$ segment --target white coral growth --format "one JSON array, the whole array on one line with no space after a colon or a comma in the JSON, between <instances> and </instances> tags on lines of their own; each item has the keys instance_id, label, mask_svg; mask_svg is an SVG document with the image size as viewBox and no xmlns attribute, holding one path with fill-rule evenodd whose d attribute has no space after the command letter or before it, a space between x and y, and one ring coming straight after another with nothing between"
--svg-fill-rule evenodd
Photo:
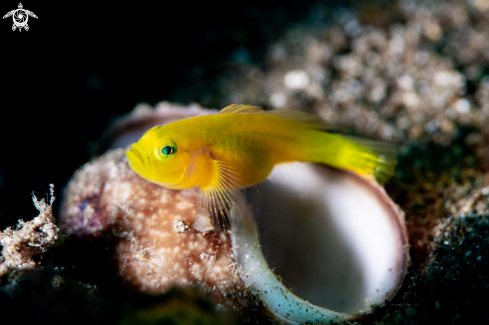
<instances>
[{"instance_id":1,"label":"white coral growth","mask_svg":"<svg viewBox=\"0 0 489 325\"><path fill-rule=\"evenodd\" d=\"M4 265L12 269L23 270L31 270L36 268L36 264L32 257L46 252L50 245L52 245L58 237L58 228L55 224L55 220L52 213L52 205L55 199L54 194L54 185L50 183L50 197L49 204L42 199L39 201L33 193L33 203L40 213L38 216L31 221L27 222L19 219L17 227L14 231L10 226L0 234L0 243L3 247L2 253L4 260Z\"/></svg>"}]
</instances>

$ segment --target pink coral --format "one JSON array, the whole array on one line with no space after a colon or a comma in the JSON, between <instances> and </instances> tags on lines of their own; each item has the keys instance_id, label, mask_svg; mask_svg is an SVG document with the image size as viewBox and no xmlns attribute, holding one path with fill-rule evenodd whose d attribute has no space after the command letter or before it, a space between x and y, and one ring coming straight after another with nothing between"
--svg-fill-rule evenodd
<instances>
[{"instance_id":1,"label":"pink coral","mask_svg":"<svg viewBox=\"0 0 489 325\"><path fill-rule=\"evenodd\" d=\"M63 225L73 234L90 234L94 236L101 236L103 232L111 232L117 240L115 259L119 261L121 278L130 282L144 292L153 293L161 293L176 285L185 286L198 283L207 287L210 293L218 297L218 301L224 301L226 296L232 296L234 291L244 286L235 271L235 263L232 256L230 235L226 233L202 232L202 226L208 218L198 213L197 208L198 193L195 189L180 191L170 190L146 181L134 173L129 167L123 150L119 149L110 152L86 165L75 174L66 191L67 199L64 204L62 215Z\"/></svg>"}]
</instances>

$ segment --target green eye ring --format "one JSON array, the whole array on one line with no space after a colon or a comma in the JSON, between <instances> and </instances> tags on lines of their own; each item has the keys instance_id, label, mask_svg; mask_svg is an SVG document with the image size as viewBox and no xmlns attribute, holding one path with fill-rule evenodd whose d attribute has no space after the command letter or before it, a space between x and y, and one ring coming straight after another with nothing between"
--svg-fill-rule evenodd
<instances>
[{"instance_id":1,"label":"green eye ring","mask_svg":"<svg viewBox=\"0 0 489 325\"><path fill-rule=\"evenodd\" d=\"M164 139L155 147L154 148L156 157L161 160L165 160L173 158L176 154L178 150L177 148L177 144L171 139Z\"/></svg>"},{"instance_id":2,"label":"green eye ring","mask_svg":"<svg viewBox=\"0 0 489 325\"><path fill-rule=\"evenodd\" d=\"M161 154L162 152L163 156L168 156L174 153L175 152L175 148L171 146L165 146L161 149Z\"/></svg>"}]
</instances>

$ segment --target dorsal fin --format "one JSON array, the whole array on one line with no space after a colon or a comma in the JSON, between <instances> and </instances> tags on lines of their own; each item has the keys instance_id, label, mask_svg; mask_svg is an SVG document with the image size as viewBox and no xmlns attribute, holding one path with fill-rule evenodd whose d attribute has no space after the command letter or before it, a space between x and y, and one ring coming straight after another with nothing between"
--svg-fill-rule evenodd
<instances>
[{"instance_id":1,"label":"dorsal fin","mask_svg":"<svg viewBox=\"0 0 489 325\"><path fill-rule=\"evenodd\" d=\"M262 113L264 112L262 108L257 106L247 105L241 105L232 104L222 109L219 113L220 114L255 114Z\"/></svg>"},{"instance_id":2,"label":"dorsal fin","mask_svg":"<svg viewBox=\"0 0 489 325\"><path fill-rule=\"evenodd\" d=\"M267 111L266 114L274 115L288 120L292 120L298 123L302 124L307 127L318 129L330 129L331 127L329 123L322 119L318 116L301 111L293 109L277 109L275 110Z\"/></svg>"},{"instance_id":3,"label":"dorsal fin","mask_svg":"<svg viewBox=\"0 0 489 325\"><path fill-rule=\"evenodd\" d=\"M330 124L325 121L318 116L297 110L293 109L279 109L268 111L264 111L261 107L249 105L239 105L233 104L226 107L219 112L219 114L256 114L271 115L279 117L284 119L291 120L304 125L306 127L318 129L331 129Z\"/></svg>"}]
</instances>

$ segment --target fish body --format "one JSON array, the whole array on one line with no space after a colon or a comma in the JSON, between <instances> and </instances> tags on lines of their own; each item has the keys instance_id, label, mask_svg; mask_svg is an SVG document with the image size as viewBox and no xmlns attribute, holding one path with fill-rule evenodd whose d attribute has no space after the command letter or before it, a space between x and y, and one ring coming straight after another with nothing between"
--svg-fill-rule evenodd
<instances>
[{"instance_id":1,"label":"fish body","mask_svg":"<svg viewBox=\"0 0 489 325\"><path fill-rule=\"evenodd\" d=\"M214 219L221 217L234 206L242 207L244 199L240 189L259 183L266 179L276 164L296 161L321 163L342 169L348 169L368 178L376 178L381 182L386 181L394 172L396 161L393 146L353 138L323 131L328 127L326 123L316 116L293 110L264 111L260 108L246 105L230 105L217 114L194 117L154 127L146 132L141 139L126 152L131 168L144 178L159 185L175 189L186 189L198 186L202 191L205 207ZM239 218L239 212L235 212L235 219Z\"/></svg>"}]
</instances>

